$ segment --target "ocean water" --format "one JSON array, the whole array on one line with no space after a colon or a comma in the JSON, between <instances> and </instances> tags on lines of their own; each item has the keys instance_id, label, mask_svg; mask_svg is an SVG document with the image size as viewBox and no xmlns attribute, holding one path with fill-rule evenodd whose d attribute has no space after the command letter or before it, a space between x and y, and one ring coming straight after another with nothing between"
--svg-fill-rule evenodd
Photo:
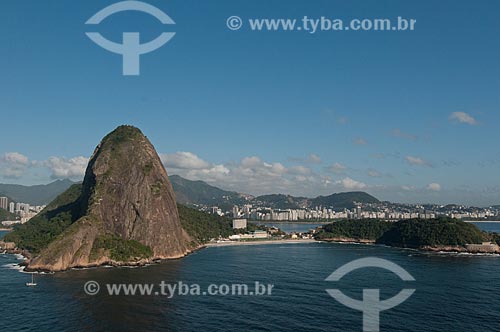
<instances>
[{"instance_id":1,"label":"ocean water","mask_svg":"<svg viewBox=\"0 0 500 332\"><path fill-rule=\"evenodd\" d=\"M473 222L472 224L476 225L479 229L483 230L483 231L500 233L500 222Z\"/></svg>"},{"instance_id":2,"label":"ocean water","mask_svg":"<svg viewBox=\"0 0 500 332\"><path fill-rule=\"evenodd\" d=\"M300 222L253 222L261 225L265 225L269 227L276 227L287 233L293 233L293 232L297 233L306 232L312 229L314 229L325 224L326 223L320 223Z\"/></svg>"},{"instance_id":3,"label":"ocean water","mask_svg":"<svg viewBox=\"0 0 500 332\"><path fill-rule=\"evenodd\" d=\"M20 261L13 255L0 255L0 331L245 331L362 331L362 316L360 312L344 307L328 295L324 289L337 288L352 297L361 299L363 288L379 288L383 299L394 296L403 288L416 288L415 294L402 305L380 314L381 331L451 331L455 332L486 331L500 331L500 258L496 256L444 255L433 255L379 246L323 243L217 247L204 249L184 258L142 268L106 268L82 270L36 276L37 287L29 288L24 285L32 277L13 268L13 264ZM162 281L172 284L182 282L188 285L199 284L204 289L210 284L255 283L274 284L271 296L175 296L171 298L159 295L143 296L111 296L106 294L105 285L113 283L158 284ZM377 257L387 259L405 268L417 281L409 283L402 282L394 275L381 269L367 268L352 272L337 283L324 281L332 272L347 262L364 257ZM101 292L94 296L86 295L82 286L91 279L101 284Z\"/></svg>"}]
</instances>

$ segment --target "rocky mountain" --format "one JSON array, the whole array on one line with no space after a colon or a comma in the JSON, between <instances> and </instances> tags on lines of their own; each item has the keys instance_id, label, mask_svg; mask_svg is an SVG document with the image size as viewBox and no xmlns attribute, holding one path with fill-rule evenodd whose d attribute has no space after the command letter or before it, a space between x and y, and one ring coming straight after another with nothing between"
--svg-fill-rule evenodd
<instances>
[{"instance_id":1,"label":"rocky mountain","mask_svg":"<svg viewBox=\"0 0 500 332\"><path fill-rule=\"evenodd\" d=\"M46 185L41 185L27 186L11 184L0 184L0 197L5 196L9 197L9 200L17 202L28 203L32 205L43 205L47 204L60 194L66 190L76 182L67 179L62 180L57 180Z\"/></svg>"},{"instance_id":2,"label":"rocky mountain","mask_svg":"<svg viewBox=\"0 0 500 332\"><path fill-rule=\"evenodd\" d=\"M173 190L166 172L153 146L138 128L128 126L120 126L104 138L94 151L87 168L83 184L74 186L60 196L37 217L30 221L23 231L29 233L29 227L44 221L52 227L58 227L62 232L46 245L41 243L39 248L31 248L38 244L18 235L21 230L9 234L8 239L12 240L20 245L19 237L25 240L25 248L39 250L29 263L28 269L58 271L76 267L98 266L104 264L140 264L160 259L180 258L192 250L192 240L181 225ZM44 241L37 236L38 241Z\"/></svg>"}]
</instances>

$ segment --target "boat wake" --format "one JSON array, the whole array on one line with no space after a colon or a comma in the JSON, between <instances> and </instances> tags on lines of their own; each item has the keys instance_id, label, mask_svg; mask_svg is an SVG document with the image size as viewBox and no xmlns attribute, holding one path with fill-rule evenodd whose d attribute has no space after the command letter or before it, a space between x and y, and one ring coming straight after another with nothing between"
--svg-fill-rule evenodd
<instances>
[{"instance_id":1,"label":"boat wake","mask_svg":"<svg viewBox=\"0 0 500 332\"><path fill-rule=\"evenodd\" d=\"M10 269L19 271L20 272L24 272L24 266L20 266L19 264L15 263L8 263L10 264L6 264L2 265L2 268Z\"/></svg>"}]
</instances>

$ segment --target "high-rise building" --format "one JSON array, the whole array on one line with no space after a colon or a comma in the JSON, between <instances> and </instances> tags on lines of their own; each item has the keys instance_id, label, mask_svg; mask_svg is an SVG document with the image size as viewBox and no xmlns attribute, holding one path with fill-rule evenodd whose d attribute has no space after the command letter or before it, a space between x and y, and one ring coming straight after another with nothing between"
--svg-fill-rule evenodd
<instances>
[{"instance_id":1,"label":"high-rise building","mask_svg":"<svg viewBox=\"0 0 500 332\"><path fill-rule=\"evenodd\" d=\"M247 227L247 220L245 219L234 219L233 222L233 229L243 229Z\"/></svg>"},{"instance_id":2,"label":"high-rise building","mask_svg":"<svg viewBox=\"0 0 500 332\"><path fill-rule=\"evenodd\" d=\"M234 205L236 206L233 206L233 212L232 210L233 218L238 218L239 216L239 210L238 206Z\"/></svg>"},{"instance_id":3,"label":"high-rise building","mask_svg":"<svg viewBox=\"0 0 500 332\"><path fill-rule=\"evenodd\" d=\"M15 204L14 202L10 202L9 205L9 211L10 213L14 213L15 211Z\"/></svg>"},{"instance_id":4,"label":"high-rise building","mask_svg":"<svg viewBox=\"0 0 500 332\"><path fill-rule=\"evenodd\" d=\"M0 197L0 208L1 208L5 210L9 209L8 208L8 198L6 197Z\"/></svg>"}]
</instances>

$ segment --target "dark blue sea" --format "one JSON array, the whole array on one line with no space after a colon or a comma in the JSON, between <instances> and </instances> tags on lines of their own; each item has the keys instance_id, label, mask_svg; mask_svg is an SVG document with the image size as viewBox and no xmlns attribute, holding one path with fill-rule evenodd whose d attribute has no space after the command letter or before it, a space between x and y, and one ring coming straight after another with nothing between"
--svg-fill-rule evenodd
<instances>
[{"instance_id":1,"label":"dark blue sea","mask_svg":"<svg viewBox=\"0 0 500 332\"><path fill-rule=\"evenodd\" d=\"M380 315L381 331L438 331L467 332L500 331L500 257L488 256L422 254L418 252L378 246L322 243L217 247L204 249L182 259L142 268L106 268L71 271L56 274L36 275L37 288L25 287L32 275L20 272L13 266L20 261L14 255L0 255L0 331L197 331L362 331L362 312L344 307L328 295L324 289L337 288L352 297L361 299L363 288L379 288L383 299L391 297L404 288L416 288L416 293L402 304ZM168 297L160 295L139 296L105 295L104 285L114 283L131 283L158 284L162 281L169 283L199 284L203 287L213 284L253 283L274 284L272 295L258 296L196 296L192 295ZM324 281L332 272L347 262L363 257L375 257L387 259L403 267L415 278L416 282L404 282L391 273L380 269L366 268L349 273L338 283ZM92 280L101 284L101 292L93 297L83 291L84 283Z\"/></svg>"}]
</instances>

